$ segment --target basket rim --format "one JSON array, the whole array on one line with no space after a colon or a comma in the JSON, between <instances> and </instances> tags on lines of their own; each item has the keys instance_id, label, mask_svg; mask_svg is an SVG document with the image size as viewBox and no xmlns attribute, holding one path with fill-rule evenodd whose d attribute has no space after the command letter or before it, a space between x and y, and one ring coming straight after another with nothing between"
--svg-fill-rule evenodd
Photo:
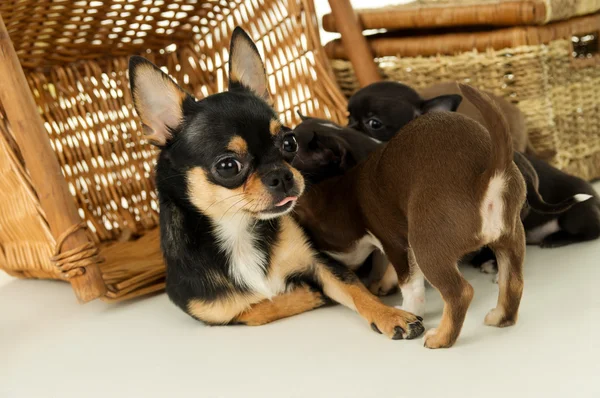
<instances>
[{"instance_id":1,"label":"basket rim","mask_svg":"<svg viewBox=\"0 0 600 398\"><path fill-rule=\"evenodd\" d=\"M580 17L541 26L520 26L479 31L475 30L467 31L444 30L440 31L411 30L372 35L366 38L375 57L398 56L414 57L419 56L450 55L475 50L483 52L489 49L498 50L523 46L545 45L556 40L569 39L573 36L600 31L600 13L588 16ZM324 46L329 59L348 59L340 39L335 39Z\"/></svg>"}]
</instances>

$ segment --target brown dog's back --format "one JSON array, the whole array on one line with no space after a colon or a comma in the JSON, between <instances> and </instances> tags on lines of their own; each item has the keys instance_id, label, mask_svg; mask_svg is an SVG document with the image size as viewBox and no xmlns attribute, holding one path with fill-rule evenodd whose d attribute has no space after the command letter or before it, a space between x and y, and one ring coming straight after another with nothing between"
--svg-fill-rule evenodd
<instances>
[{"instance_id":1,"label":"brown dog's back","mask_svg":"<svg viewBox=\"0 0 600 398\"><path fill-rule=\"evenodd\" d=\"M525 152L528 144L528 140L524 115L517 107L503 98L487 92L486 93L489 97L499 108L506 117L512 139L514 150L521 152ZM428 99L442 95L457 94L462 94L458 86L455 82L447 82L438 84L419 90L420 95L425 99ZM484 120L477 108L469 99L464 99L456 111L465 115L483 124Z\"/></svg>"}]
</instances>

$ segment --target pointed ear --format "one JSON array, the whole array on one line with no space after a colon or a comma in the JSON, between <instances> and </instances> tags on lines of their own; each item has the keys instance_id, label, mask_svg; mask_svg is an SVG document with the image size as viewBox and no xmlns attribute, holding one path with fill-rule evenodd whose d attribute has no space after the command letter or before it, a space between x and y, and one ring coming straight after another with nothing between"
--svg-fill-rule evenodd
<instances>
[{"instance_id":1,"label":"pointed ear","mask_svg":"<svg viewBox=\"0 0 600 398\"><path fill-rule=\"evenodd\" d=\"M131 56L129 63L129 74L131 91L135 108L142 121L144 133L152 144L163 147L172 137L172 131L178 127L183 119L182 104L187 95L173 80L148 60L138 56Z\"/></svg>"},{"instance_id":2,"label":"pointed ear","mask_svg":"<svg viewBox=\"0 0 600 398\"><path fill-rule=\"evenodd\" d=\"M444 95L432 98L432 99L424 101L421 106L421 114L438 111L448 111L455 112L458 108L462 100L462 96L457 94L450 95Z\"/></svg>"},{"instance_id":3,"label":"pointed ear","mask_svg":"<svg viewBox=\"0 0 600 398\"><path fill-rule=\"evenodd\" d=\"M305 121L309 119L310 118L302 114L300 110L297 110L297 114L303 122L304 121Z\"/></svg>"},{"instance_id":4,"label":"pointed ear","mask_svg":"<svg viewBox=\"0 0 600 398\"><path fill-rule=\"evenodd\" d=\"M242 88L248 89L269 103L273 103L268 89L268 82L265 70L259 53L253 41L242 28L236 27L232 35L230 48L229 71L229 91Z\"/></svg>"}]
</instances>

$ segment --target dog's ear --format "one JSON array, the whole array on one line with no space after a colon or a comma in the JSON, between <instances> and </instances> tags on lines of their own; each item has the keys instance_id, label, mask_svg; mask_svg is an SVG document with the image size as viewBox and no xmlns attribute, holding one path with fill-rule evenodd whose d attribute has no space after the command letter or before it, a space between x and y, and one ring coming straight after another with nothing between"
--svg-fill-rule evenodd
<instances>
[{"instance_id":1,"label":"dog's ear","mask_svg":"<svg viewBox=\"0 0 600 398\"><path fill-rule=\"evenodd\" d=\"M297 114L303 122L304 121L309 120L310 118L302 114L300 110L297 110Z\"/></svg>"},{"instance_id":2,"label":"dog's ear","mask_svg":"<svg viewBox=\"0 0 600 398\"><path fill-rule=\"evenodd\" d=\"M453 94L449 95L444 95L433 98L428 100L423 101L421 108L421 114L438 111L446 111L455 112L458 108L462 100L462 96L457 94Z\"/></svg>"},{"instance_id":3,"label":"dog's ear","mask_svg":"<svg viewBox=\"0 0 600 398\"><path fill-rule=\"evenodd\" d=\"M182 103L188 94L181 89L170 77L149 61L139 56L131 56L129 63L129 69L130 87L135 108L142 121L144 133L152 144L163 147L172 137L172 132L179 126L183 119Z\"/></svg>"},{"instance_id":4,"label":"dog's ear","mask_svg":"<svg viewBox=\"0 0 600 398\"><path fill-rule=\"evenodd\" d=\"M330 165L335 164L342 170L348 169L348 153L346 148L343 143L342 139L338 137L328 135L318 136L316 132L310 145L318 148L323 165Z\"/></svg>"},{"instance_id":5,"label":"dog's ear","mask_svg":"<svg viewBox=\"0 0 600 398\"><path fill-rule=\"evenodd\" d=\"M242 28L236 27L232 35L230 48L229 71L229 90L244 89L250 90L269 103L272 103L270 94L268 90L268 81L263 63L257 48L252 40Z\"/></svg>"}]
</instances>

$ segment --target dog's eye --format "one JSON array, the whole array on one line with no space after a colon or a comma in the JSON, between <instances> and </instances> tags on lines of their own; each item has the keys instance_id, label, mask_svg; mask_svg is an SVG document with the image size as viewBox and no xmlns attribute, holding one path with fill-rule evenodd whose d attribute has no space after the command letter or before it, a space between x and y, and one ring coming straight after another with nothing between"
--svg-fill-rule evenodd
<instances>
[{"instance_id":1,"label":"dog's eye","mask_svg":"<svg viewBox=\"0 0 600 398\"><path fill-rule=\"evenodd\" d=\"M291 153L295 153L298 149L298 145L295 136L292 134L285 136L283 142L283 147L284 151Z\"/></svg>"},{"instance_id":2,"label":"dog's eye","mask_svg":"<svg viewBox=\"0 0 600 398\"><path fill-rule=\"evenodd\" d=\"M226 158L219 161L216 166L216 170L219 175L224 178L230 178L234 177L240 173L241 169L241 163L233 158Z\"/></svg>"},{"instance_id":3,"label":"dog's eye","mask_svg":"<svg viewBox=\"0 0 600 398\"><path fill-rule=\"evenodd\" d=\"M377 130L383 127L383 126L382 122L375 118L370 118L366 123L368 127L374 130Z\"/></svg>"}]
</instances>

